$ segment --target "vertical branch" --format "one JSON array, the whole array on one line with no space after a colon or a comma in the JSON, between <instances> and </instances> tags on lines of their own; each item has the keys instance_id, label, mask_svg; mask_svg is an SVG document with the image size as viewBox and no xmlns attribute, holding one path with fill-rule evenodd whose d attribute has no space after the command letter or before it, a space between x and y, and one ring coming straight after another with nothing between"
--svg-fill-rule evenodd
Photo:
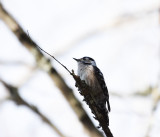
<instances>
[{"instance_id":1,"label":"vertical branch","mask_svg":"<svg viewBox=\"0 0 160 137\"><path fill-rule=\"evenodd\" d=\"M159 84L158 82L158 85L154 86L156 87L149 87L143 91L142 92L138 92L134 94L131 95L135 96L139 96L145 98L149 96L150 96L151 100L152 100L153 104L150 116L149 115L149 120L147 130L145 136L146 137L150 137L150 133L153 128L154 124L153 122L155 118L154 116L157 108L159 104L160 99Z\"/></svg>"}]
</instances>

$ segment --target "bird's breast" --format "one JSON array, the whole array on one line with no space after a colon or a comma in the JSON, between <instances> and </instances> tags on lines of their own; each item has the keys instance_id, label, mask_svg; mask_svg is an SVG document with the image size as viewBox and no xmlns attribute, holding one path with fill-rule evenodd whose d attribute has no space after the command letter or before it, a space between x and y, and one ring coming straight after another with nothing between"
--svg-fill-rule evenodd
<instances>
[{"instance_id":1,"label":"bird's breast","mask_svg":"<svg viewBox=\"0 0 160 137\"><path fill-rule=\"evenodd\" d=\"M78 70L78 74L80 77L82 81L83 79L86 83L88 85L92 87L94 84L95 79L94 75L94 71L92 66L86 66L88 67L83 67Z\"/></svg>"}]
</instances>

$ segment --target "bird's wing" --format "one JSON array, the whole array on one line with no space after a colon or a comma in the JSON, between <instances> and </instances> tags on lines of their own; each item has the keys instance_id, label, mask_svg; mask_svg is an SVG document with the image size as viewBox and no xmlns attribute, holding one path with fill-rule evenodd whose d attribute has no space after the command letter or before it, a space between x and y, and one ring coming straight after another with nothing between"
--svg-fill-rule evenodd
<instances>
[{"instance_id":1,"label":"bird's wing","mask_svg":"<svg viewBox=\"0 0 160 137\"><path fill-rule=\"evenodd\" d=\"M101 87L103 92L106 97L106 99L109 112L110 110L110 106L109 99L109 95L107 87L102 73L98 67L94 66L94 72L97 79Z\"/></svg>"}]
</instances>

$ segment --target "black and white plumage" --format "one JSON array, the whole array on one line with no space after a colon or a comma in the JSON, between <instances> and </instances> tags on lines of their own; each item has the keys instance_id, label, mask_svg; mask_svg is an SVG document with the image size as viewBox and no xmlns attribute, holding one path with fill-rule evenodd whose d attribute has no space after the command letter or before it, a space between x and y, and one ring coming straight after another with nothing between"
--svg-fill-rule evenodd
<instances>
[{"instance_id":1,"label":"black and white plumage","mask_svg":"<svg viewBox=\"0 0 160 137\"><path fill-rule=\"evenodd\" d=\"M88 57L84 57L79 59L72 58L75 59L77 61L78 65L78 76L80 76L80 79L85 81L88 86L92 89L92 94L91 94L94 101L100 109L100 110L109 112L110 110L109 96L107 87L102 73L98 67L97 68L96 63L93 58ZM107 101L107 105L108 109L106 109L106 103Z\"/></svg>"}]
</instances>

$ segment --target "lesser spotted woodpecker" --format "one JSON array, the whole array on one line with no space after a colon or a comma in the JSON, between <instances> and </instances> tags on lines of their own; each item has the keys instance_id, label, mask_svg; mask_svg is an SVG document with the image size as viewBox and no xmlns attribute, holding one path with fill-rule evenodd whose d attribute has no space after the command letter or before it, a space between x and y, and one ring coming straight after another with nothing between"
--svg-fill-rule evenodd
<instances>
[{"instance_id":1,"label":"lesser spotted woodpecker","mask_svg":"<svg viewBox=\"0 0 160 137\"><path fill-rule=\"evenodd\" d=\"M91 88L93 99L96 104L101 110L105 110L110 111L110 107L109 98L108 90L106 85L105 82L103 75L99 68L96 66L96 62L92 58L88 57L84 57L79 59L73 58L73 59L77 61L78 65L78 75L80 78L80 79L85 81L87 85ZM106 103L107 101L107 105L108 109L106 109Z\"/></svg>"}]
</instances>

